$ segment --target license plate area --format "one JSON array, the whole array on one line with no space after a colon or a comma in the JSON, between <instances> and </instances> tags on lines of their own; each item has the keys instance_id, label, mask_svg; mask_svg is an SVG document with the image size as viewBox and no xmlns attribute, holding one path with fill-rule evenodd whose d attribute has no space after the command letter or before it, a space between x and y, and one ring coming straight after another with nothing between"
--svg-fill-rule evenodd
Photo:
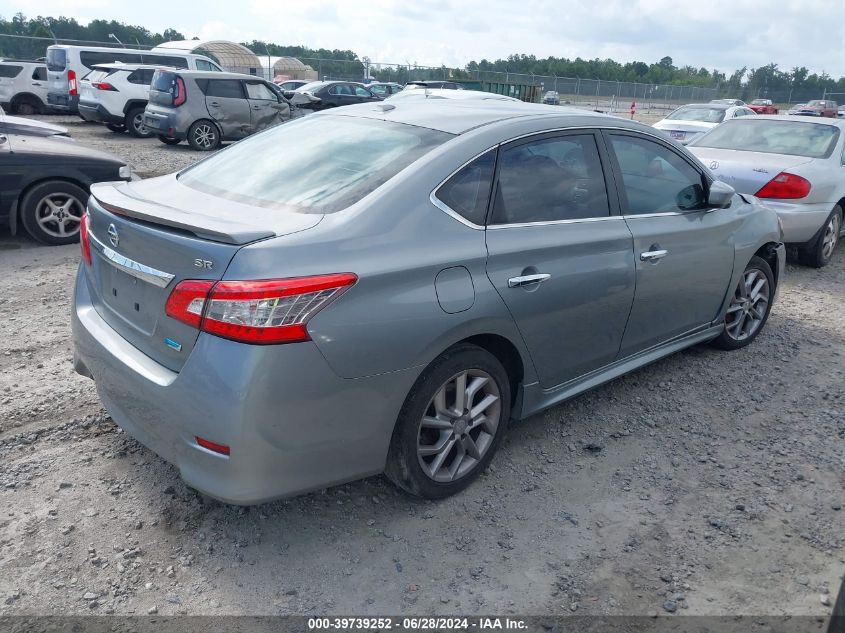
<instances>
[{"instance_id":1,"label":"license plate area","mask_svg":"<svg viewBox=\"0 0 845 633\"><path fill-rule=\"evenodd\" d=\"M679 140L684 140L686 136L686 133L682 131L670 131L670 135L672 139Z\"/></svg>"},{"instance_id":2,"label":"license plate area","mask_svg":"<svg viewBox=\"0 0 845 633\"><path fill-rule=\"evenodd\" d=\"M147 115L145 115L144 120L144 125L147 127L154 128L158 129L159 125L159 121L157 119Z\"/></svg>"},{"instance_id":3,"label":"license plate area","mask_svg":"<svg viewBox=\"0 0 845 633\"><path fill-rule=\"evenodd\" d=\"M114 313L127 323L140 332L149 335L153 333L161 306L161 289L126 273L113 266L105 259L101 258L99 269L99 280L100 284L99 293L104 304Z\"/></svg>"}]
</instances>

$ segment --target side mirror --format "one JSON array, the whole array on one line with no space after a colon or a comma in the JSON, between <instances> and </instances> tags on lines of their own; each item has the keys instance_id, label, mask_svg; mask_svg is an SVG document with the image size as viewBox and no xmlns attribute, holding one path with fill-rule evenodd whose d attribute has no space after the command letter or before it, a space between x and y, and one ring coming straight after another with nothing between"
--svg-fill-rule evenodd
<instances>
[{"instance_id":1,"label":"side mirror","mask_svg":"<svg viewBox=\"0 0 845 633\"><path fill-rule=\"evenodd\" d=\"M716 208L725 208L729 207L736 192L734 188L726 183L716 180L710 186L707 201L709 207Z\"/></svg>"}]
</instances>

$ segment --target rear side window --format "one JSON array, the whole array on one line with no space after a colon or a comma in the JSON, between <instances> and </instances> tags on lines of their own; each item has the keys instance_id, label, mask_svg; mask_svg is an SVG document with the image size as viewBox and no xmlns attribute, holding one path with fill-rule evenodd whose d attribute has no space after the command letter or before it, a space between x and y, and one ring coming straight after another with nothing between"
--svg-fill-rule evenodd
<instances>
[{"instance_id":1,"label":"rear side window","mask_svg":"<svg viewBox=\"0 0 845 633\"><path fill-rule=\"evenodd\" d=\"M41 66L35 68L32 74L32 79L38 81L46 81L48 78L47 73L47 69L45 66Z\"/></svg>"},{"instance_id":2,"label":"rear side window","mask_svg":"<svg viewBox=\"0 0 845 633\"><path fill-rule=\"evenodd\" d=\"M197 70L206 71L219 71L219 68L213 64L205 60L197 59L196 62L196 66Z\"/></svg>"},{"instance_id":3,"label":"rear side window","mask_svg":"<svg viewBox=\"0 0 845 633\"><path fill-rule=\"evenodd\" d=\"M56 72L63 71L66 69L67 61L67 54L65 49L49 47L47 51L47 66L48 70Z\"/></svg>"},{"instance_id":4,"label":"rear side window","mask_svg":"<svg viewBox=\"0 0 845 633\"><path fill-rule=\"evenodd\" d=\"M216 196L258 206L285 211L322 214L335 212L354 204L435 147L452 138L449 133L387 121L339 116L302 117L250 137L181 172L177 178L185 185ZM255 160L262 156L272 156L273 160Z\"/></svg>"},{"instance_id":5,"label":"rear side window","mask_svg":"<svg viewBox=\"0 0 845 633\"><path fill-rule=\"evenodd\" d=\"M188 64L186 58L182 57L174 56L143 54L142 59L143 63L146 64L156 65L158 64L183 69L188 69Z\"/></svg>"},{"instance_id":6,"label":"rear side window","mask_svg":"<svg viewBox=\"0 0 845 633\"><path fill-rule=\"evenodd\" d=\"M501 152L497 193L493 209L492 222L498 224L533 223L606 217L610 212L604 175L595 139L592 134L578 134L537 140L508 148Z\"/></svg>"},{"instance_id":7,"label":"rear side window","mask_svg":"<svg viewBox=\"0 0 845 633\"><path fill-rule=\"evenodd\" d=\"M154 69L139 69L129 74L127 81L134 84L141 85L150 85L154 74Z\"/></svg>"},{"instance_id":8,"label":"rear side window","mask_svg":"<svg viewBox=\"0 0 845 633\"><path fill-rule=\"evenodd\" d=\"M354 89L355 89L355 93L357 96L364 97L371 97L372 95L368 90L364 88L359 86L355 86Z\"/></svg>"},{"instance_id":9,"label":"rear side window","mask_svg":"<svg viewBox=\"0 0 845 633\"><path fill-rule=\"evenodd\" d=\"M120 52L119 50L113 51L82 51L80 54L80 62L89 69L96 65L116 62L129 63L142 63L141 54Z\"/></svg>"},{"instance_id":10,"label":"rear side window","mask_svg":"<svg viewBox=\"0 0 845 633\"><path fill-rule=\"evenodd\" d=\"M462 168L439 187L435 194L436 198L450 209L472 223L478 225L484 225L486 216L495 165L496 150L490 150Z\"/></svg>"},{"instance_id":11,"label":"rear side window","mask_svg":"<svg viewBox=\"0 0 845 633\"><path fill-rule=\"evenodd\" d=\"M209 79L205 88L205 95L209 97L230 98L237 98L242 99L244 96L240 80Z\"/></svg>"},{"instance_id":12,"label":"rear side window","mask_svg":"<svg viewBox=\"0 0 845 633\"><path fill-rule=\"evenodd\" d=\"M0 78L13 78L17 76L21 71L23 67L18 65L0 64Z\"/></svg>"},{"instance_id":13,"label":"rear side window","mask_svg":"<svg viewBox=\"0 0 845 633\"><path fill-rule=\"evenodd\" d=\"M685 212L705 208L706 201L701 174L677 154L661 145L645 139L629 136L611 135L611 142L623 179L623 189L628 202L627 215L636 215L656 213Z\"/></svg>"}]
</instances>

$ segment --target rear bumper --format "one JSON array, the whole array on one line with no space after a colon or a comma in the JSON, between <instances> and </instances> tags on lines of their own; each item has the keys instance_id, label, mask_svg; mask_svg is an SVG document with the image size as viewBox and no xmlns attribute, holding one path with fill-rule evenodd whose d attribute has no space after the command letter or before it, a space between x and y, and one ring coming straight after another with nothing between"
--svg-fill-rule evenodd
<instances>
[{"instance_id":1,"label":"rear bumper","mask_svg":"<svg viewBox=\"0 0 845 633\"><path fill-rule=\"evenodd\" d=\"M78 109L79 97L69 95L66 93L48 92L47 99L47 104L57 111L71 113L77 113Z\"/></svg>"},{"instance_id":2,"label":"rear bumper","mask_svg":"<svg viewBox=\"0 0 845 633\"><path fill-rule=\"evenodd\" d=\"M789 244L803 244L812 239L823 225L834 207L834 203L794 203L786 201L778 201L766 199L761 199L762 203L777 213L783 225L783 241Z\"/></svg>"},{"instance_id":3,"label":"rear bumper","mask_svg":"<svg viewBox=\"0 0 845 633\"><path fill-rule=\"evenodd\" d=\"M109 112L102 104L79 101L78 106L78 112L81 117L87 121L117 124L124 124L124 117L115 115Z\"/></svg>"},{"instance_id":4,"label":"rear bumper","mask_svg":"<svg viewBox=\"0 0 845 633\"><path fill-rule=\"evenodd\" d=\"M376 474L383 470L396 416L419 371L408 370L361 379L340 379L332 370L312 342L273 346L249 346L202 333L179 373L163 367L124 340L97 313L92 304L85 273L81 270L76 281L72 319L75 370L94 379L102 402L114 420L126 432L176 466L187 485L227 503L254 504ZM230 456L219 455L197 445L197 436L231 447Z\"/></svg>"},{"instance_id":5,"label":"rear bumper","mask_svg":"<svg viewBox=\"0 0 845 633\"><path fill-rule=\"evenodd\" d=\"M165 136L169 138L174 138L183 141L187 139L187 129L181 129L178 123L173 117L147 109L144 113L144 125L156 134Z\"/></svg>"}]
</instances>

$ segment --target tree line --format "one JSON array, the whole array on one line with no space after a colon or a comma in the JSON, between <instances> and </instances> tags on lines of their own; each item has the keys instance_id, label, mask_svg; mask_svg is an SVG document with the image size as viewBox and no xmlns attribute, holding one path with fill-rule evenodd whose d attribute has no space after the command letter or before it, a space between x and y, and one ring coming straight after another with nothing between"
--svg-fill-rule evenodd
<instances>
[{"instance_id":1,"label":"tree line","mask_svg":"<svg viewBox=\"0 0 845 633\"><path fill-rule=\"evenodd\" d=\"M748 100L760 97L781 101L818 98L826 92L845 93L845 77L835 79L826 73L816 73L803 66L785 70L772 63L756 68L741 67L729 75L714 69L690 66L677 67L669 55L653 63L638 61L621 63L611 59L573 59L554 57L538 58L534 55L516 54L503 59L471 61L463 68L448 73L454 77L472 78L489 71L529 75L569 77L650 84L663 84L718 89L720 93ZM169 28L158 34L143 27L110 20L92 20L86 26L68 17L42 17L28 18L18 13L9 19L0 16L0 56L11 58L35 58L44 56L49 41L26 39L30 37L64 40L87 40L118 45L110 33L126 46L152 47L167 41L187 39L180 31ZM302 59L320 72L321 77L363 77L368 58L357 55L354 51L279 44L255 40L242 44L260 56L290 56ZM379 78L399 79L407 74L406 68L398 69L374 68L371 74Z\"/></svg>"}]
</instances>

